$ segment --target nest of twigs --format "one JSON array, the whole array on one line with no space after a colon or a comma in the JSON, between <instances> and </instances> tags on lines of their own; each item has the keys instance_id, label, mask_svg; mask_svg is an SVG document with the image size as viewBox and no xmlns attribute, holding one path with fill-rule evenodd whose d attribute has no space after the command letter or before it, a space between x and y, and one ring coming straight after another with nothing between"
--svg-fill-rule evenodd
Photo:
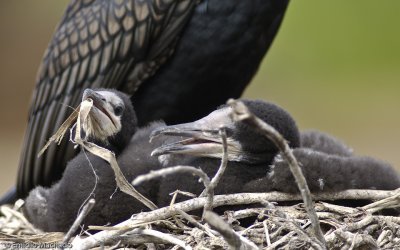
<instances>
[{"instance_id":1,"label":"nest of twigs","mask_svg":"<svg viewBox=\"0 0 400 250\"><path fill-rule=\"evenodd\" d=\"M323 249L313 231L309 217L302 203L284 206L275 203L265 202L265 200L295 200L301 198L297 195L291 195L280 193L266 193L262 194L247 194L219 195L214 197L215 206L230 204L258 203L258 206L235 211L227 209L222 216L212 212L205 212L203 219L190 215L191 212L206 204L206 198L195 198L164 208L135 215L129 220L113 227L92 227L99 232L87 231L82 231L78 236L67 239L63 233L44 233L32 226L26 219L20 211L22 201L17 202L13 207L9 205L1 207L0 228L0 249L20 248L24 247L35 248L39 247L44 248L72 247L76 249L88 249L99 246L118 248L127 247L135 249L269 249ZM350 190L340 193L318 194L314 198L329 199L336 197L341 199L372 198L385 198L360 208L345 207L325 202L319 202L315 204L316 213L319 220L327 249L400 249L400 217L376 214L386 208L395 207L399 202L399 191ZM243 220L253 221L246 226L242 225Z\"/></svg>"},{"instance_id":2,"label":"nest of twigs","mask_svg":"<svg viewBox=\"0 0 400 250\"><path fill-rule=\"evenodd\" d=\"M181 191L174 192L170 206L136 214L129 219L116 225L107 227L91 226L86 231L82 230L78 236L72 236L95 203L93 198L86 203L67 234L57 233L44 233L32 226L20 211L24 201L19 201L13 206L2 206L0 221L0 249L21 248L60 248L89 249L97 247L104 247L115 249L126 247L133 249L311 249L400 249L400 217L387 215L387 211L391 209L396 215L396 210L400 205L400 190L390 191L364 190L349 190L332 193L318 193L311 195L303 175L288 145L277 131L250 113L241 102L231 101L233 119L248 122L258 129L280 149L282 156L286 159L302 194L288 194L276 192L221 195L214 195L214 190L226 167L226 142L224 142L224 156L217 174L211 179L199 169L188 166L179 166L160 170L138 177L133 181L134 185L152 178L183 171L192 173L200 177L205 187L203 193L198 197L174 204L177 195L192 195ZM118 187L125 193L142 199L123 176L112 153L103 150L76 137L76 142L90 151L109 161L115 173ZM370 201L368 205L355 208L320 201L337 201L340 200L359 200ZM193 211L203 209L202 217L193 216ZM213 210L222 207L226 210L221 214L215 214ZM241 210L235 210L228 205L241 205ZM143 198L143 202L151 209L151 202ZM227 141L223 130L221 130L222 140Z\"/></svg>"}]
</instances>

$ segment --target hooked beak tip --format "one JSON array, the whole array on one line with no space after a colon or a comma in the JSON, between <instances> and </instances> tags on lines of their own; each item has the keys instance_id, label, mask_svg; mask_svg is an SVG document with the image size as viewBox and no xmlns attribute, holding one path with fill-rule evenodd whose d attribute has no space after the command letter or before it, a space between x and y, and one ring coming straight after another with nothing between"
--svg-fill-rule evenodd
<instances>
[{"instance_id":1,"label":"hooked beak tip","mask_svg":"<svg viewBox=\"0 0 400 250\"><path fill-rule=\"evenodd\" d=\"M94 91L91 89L85 89L83 94L83 98L81 99L85 100L89 98L93 95Z\"/></svg>"},{"instance_id":2,"label":"hooked beak tip","mask_svg":"<svg viewBox=\"0 0 400 250\"><path fill-rule=\"evenodd\" d=\"M162 135L163 131L163 128L160 128L153 130L150 135L149 137L149 141L151 144L154 140L155 139L159 136Z\"/></svg>"},{"instance_id":3,"label":"hooked beak tip","mask_svg":"<svg viewBox=\"0 0 400 250\"><path fill-rule=\"evenodd\" d=\"M156 137L160 135L160 133L158 129L154 130L153 130L150 135L149 138L151 139L148 141L152 142Z\"/></svg>"},{"instance_id":4,"label":"hooked beak tip","mask_svg":"<svg viewBox=\"0 0 400 250\"><path fill-rule=\"evenodd\" d=\"M158 148L154 150L153 150L150 155L152 157L157 157L163 154L162 153Z\"/></svg>"}]
</instances>

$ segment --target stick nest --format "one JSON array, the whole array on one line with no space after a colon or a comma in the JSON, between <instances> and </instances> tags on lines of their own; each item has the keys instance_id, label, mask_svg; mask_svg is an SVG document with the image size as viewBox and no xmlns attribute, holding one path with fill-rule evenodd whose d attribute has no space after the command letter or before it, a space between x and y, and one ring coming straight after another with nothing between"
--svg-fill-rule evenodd
<instances>
[{"instance_id":1,"label":"stick nest","mask_svg":"<svg viewBox=\"0 0 400 250\"><path fill-rule=\"evenodd\" d=\"M100 230L97 234L108 235L96 244L91 244L95 238L96 234L91 235L89 231L84 231L73 239L68 241L64 246L72 246L76 249L87 249L97 246L103 246L119 248L126 247L137 249L255 249L302 249L319 248L310 226L310 221L302 203L298 203L294 205L281 206L265 201L255 207L238 210L226 210L223 215L219 216L212 212L206 212L204 219L189 215L190 211L184 212L180 203L164 208L139 214L128 220L129 226L119 225L112 227L93 227L93 229ZM388 200L398 202L398 191L374 191L383 196L388 196L383 203L379 201L360 208L345 207L324 202L319 202L315 204L316 211L328 249L400 249L400 217L372 214L388 207ZM20 211L22 201L20 200L14 206L6 205L0 207L1 214L0 221L0 249L8 249L19 244L48 246L52 248L60 247L65 235L61 233L44 233L32 226ZM194 198L184 202L195 208L194 204L201 198ZM231 196L215 196L218 203L225 198L231 200ZM246 227L242 225L243 220L252 220ZM369 192L366 190L359 190L356 192ZM166 211L170 212L170 216L166 215ZM245 196L242 202L246 203Z\"/></svg>"}]
</instances>

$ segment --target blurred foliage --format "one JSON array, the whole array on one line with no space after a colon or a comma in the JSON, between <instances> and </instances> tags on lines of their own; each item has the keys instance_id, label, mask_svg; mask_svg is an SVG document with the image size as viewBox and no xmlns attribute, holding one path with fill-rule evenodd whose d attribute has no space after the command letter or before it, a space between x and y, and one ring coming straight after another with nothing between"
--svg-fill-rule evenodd
<instances>
[{"instance_id":1,"label":"blurred foliage","mask_svg":"<svg viewBox=\"0 0 400 250\"><path fill-rule=\"evenodd\" d=\"M395 0L376 1L370 0L362 0L348 1L344 0L328 1L313 0L301 1L292 0L280 32L253 83L247 90L245 96L251 98L259 98L271 100L283 106L293 114L301 128L316 128L334 134L356 149L357 153L365 154L384 159L400 167L399 146L397 142L400 138L400 118L399 114L400 102L400 34L397 27L400 22L400 2Z\"/></svg>"}]
</instances>

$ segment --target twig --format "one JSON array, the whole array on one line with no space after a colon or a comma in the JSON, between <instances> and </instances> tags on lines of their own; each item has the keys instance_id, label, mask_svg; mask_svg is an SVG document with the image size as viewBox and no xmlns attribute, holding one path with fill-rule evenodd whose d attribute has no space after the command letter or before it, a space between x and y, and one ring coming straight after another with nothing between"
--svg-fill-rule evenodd
<instances>
[{"instance_id":1,"label":"twig","mask_svg":"<svg viewBox=\"0 0 400 250\"><path fill-rule=\"evenodd\" d=\"M392 196L375 202L362 207L364 209L372 213L374 213L381 210L389 208L395 208L400 207L400 189L396 189L398 190L395 190L393 195Z\"/></svg>"},{"instance_id":2,"label":"twig","mask_svg":"<svg viewBox=\"0 0 400 250\"><path fill-rule=\"evenodd\" d=\"M302 229L304 228L299 226L292 220L290 220L282 218L270 218L272 219L271 221L276 224L282 227L286 228L291 231L296 233L301 240L302 238L302 241L309 242L314 249L322 249L322 247L318 244L315 242L315 238L310 237L308 233ZM282 220L283 220L283 222L279 221Z\"/></svg>"},{"instance_id":3,"label":"twig","mask_svg":"<svg viewBox=\"0 0 400 250\"><path fill-rule=\"evenodd\" d=\"M147 174L136 177L132 182L132 184L136 186L146 181L168 175L178 173L190 173L196 175L201 178L202 181L205 187L205 190L207 194L207 202L204 206L204 210L212 210L213 203L214 197L214 191L212 187L210 187L210 180L206 173L205 173L200 169L190 166L174 166L176 167L171 167L159 170L153 171Z\"/></svg>"},{"instance_id":4,"label":"twig","mask_svg":"<svg viewBox=\"0 0 400 250\"><path fill-rule=\"evenodd\" d=\"M359 233L354 234L350 232L346 232L341 230L335 230L335 235L344 240L345 240L346 243L350 245L350 249L357 249L361 246L364 246L366 250L367 249L378 249L378 247L376 243L370 235L362 234L357 234Z\"/></svg>"},{"instance_id":5,"label":"twig","mask_svg":"<svg viewBox=\"0 0 400 250\"><path fill-rule=\"evenodd\" d=\"M342 238L346 239L348 239L344 237L350 237L350 231L355 231L365 227L371 223L372 223L374 219L373 219L372 215L367 215L366 217L359 221L354 223L344 225L339 228L335 230L331 233L325 237L326 241L329 242L333 242L338 235L342 235Z\"/></svg>"},{"instance_id":6,"label":"twig","mask_svg":"<svg viewBox=\"0 0 400 250\"><path fill-rule=\"evenodd\" d=\"M115 244L119 242L126 245L138 245L147 243L162 244L168 244L171 242L164 239L147 234L143 234L143 229L139 228L136 229L132 230L120 236L110 239L109 244Z\"/></svg>"},{"instance_id":7,"label":"twig","mask_svg":"<svg viewBox=\"0 0 400 250\"><path fill-rule=\"evenodd\" d=\"M81 211L78 215L74 222L68 231L63 239L62 244L63 245L65 245L69 241L80 225L84 219L88 214L91 210L95 204L95 200L94 199L90 199L83 207Z\"/></svg>"},{"instance_id":8,"label":"twig","mask_svg":"<svg viewBox=\"0 0 400 250\"><path fill-rule=\"evenodd\" d=\"M352 223L347 224L343 229L347 231L353 231L358 230L367 226L371 223L372 223L374 219L372 215L371 214L367 214L364 218L359 221Z\"/></svg>"},{"instance_id":9,"label":"twig","mask_svg":"<svg viewBox=\"0 0 400 250\"><path fill-rule=\"evenodd\" d=\"M88 226L89 231L90 230L103 231L114 231L123 230L127 232L129 229L143 227L143 226L147 226L150 224L159 222L161 220L156 219L152 221L140 222L139 220L133 227L129 227L123 226L125 227L115 226Z\"/></svg>"},{"instance_id":10,"label":"twig","mask_svg":"<svg viewBox=\"0 0 400 250\"><path fill-rule=\"evenodd\" d=\"M192 248L190 246L186 245L186 243L181 240L176 238L169 234L163 233L155 230L147 229L139 229L141 230L137 231L144 235L149 235L170 243L170 244L177 245L185 249L186 250L192 250Z\"/></svg>"},{"instance_id":11,"label":"twig","mask_svg":"<svg viewBox=\"0 0 400 250\"><path fill-rule=\"evenodd\" d=\"M270 246L271 244L271 242L268 228L267 224L267 220L264 220L263 222L264 232L265 230L265 235L267 246Z\"/></svg>"},{"instance_id":12,"label":"twig","mask_svg":"<svg viewBox=\"0 0 400 250\"><path fill-rule=\"evenodd\" d=\"M296 234L294 233L296 232L291 232L282 237L278 240L268 246L266 249L267 250L277 249L277 247L287 241Z\"/></svg>"},{"instance_id":13,"label":"twig","mask_svg":"<svg viewBox=\"0 0 400 250\"><path fill-rule=\"evenodd\" d=\"M215 230L219 232L229 245L230 249L238 250L251 249L258 249L256 245L250 241L233 231L233 229L220 217L216 214L212 212L206 211L204 215L204 218L207 223Z\"/></svg>"},{"instance_id":14,"label":"twig","mask_svg":"<svg viewBox=\"0 0 400 250\"><path fill-rule=\"evenodd\" d=\"M178 194L182 194L186 196L192 197L193 198L197 196L189 192L183 192L179 190L175 190L175 191L169 194L170 195L172 195L172 198L170 203L170 207L174 207L172 206L174 205ZM186 227L181 220L175 216L173 216L173 220L174 219L176 224L183 229L186 228ZM190 215L187 214L187 216L188 216L196 222L198 222L197 221L193 219ZM180 210L180 212L184 213L186 212L184 212Z\"/></svg>"},{"instance_id":15,"label":"twig","mask_svg":"<svg viewBox=\"0 0 400 250\"><path fill-rule=\"evenodd\" d=\"M9 220L13 216L17 218L30 230L35 233L39 233L40 231L35 228L25 217L21 212L17 211L14 210L6 206L1 206L0 211L0 213L5 214L9 214Z\"/></svg>"},{"instance_id":16,"label":"twig","mask_svg":"<svg viewBox=\"0 0 400 250\"><path fill-rule=\"evenodd\" d=\"M293 232L290 232L281 238L277 241L276 241L270 245L266 248L268 250L277 249L278 246L287 241L297 233ZM304 229L310 225L311 223L310 221L308 222L302 226L300 227L303 229Z\"/></svg>"},{"instance_id":17,"label":"twig","mask_svg":"<svg viewBox=\"0 0 400 250\"><path fill-rule=\"evenodd\" d=\"M175 204L176 199L178 194L182 194L181 195L193 198L197 197L196 195L192 193L179 190L175 190L175 191L169 194L170 195L172 195L172 198L170 204L171 207L174 203Z\"/></svg>"},{"instance_id":18,"label":"twig","mask_svg":"<svg viewBox=\"0 0 400 250\"><path fill-rule=\"evenodd\" d=\"M348 189L350 190L346 190L337 192L321 192L313 193L312 196L314 200L332 200L330 201L347 199L352 200L379 200L387 198L396 195L396 190L381 190L361 189Z\"/></svg>"},{"instance_id":19,"label":"twig","mask_svg":"<svg viewBox=\"0 0 400 250\"><path fill-rule=\"evenodd\" d=\"M203 197L188 200L183 202L177 203L172 207L165 207L152 211L139 214L135 217L120 223L114 227L119 229L99 232L85 239L75 238L76 244L73 244L74 249L88 249L97 246L101 243L105 243L116 237L118 237L139 225L143 225L143 223L165 219L177 214L177 209L187 212L203 208L207 201L207 198ZM262 202L266 200L273 201L297 201L302 199L300 195L275 192L270 193L248 193L225 195L215 195L213 203L213 207L216 207L230 205L253 204ZM393 195L393 191L361 190L347 190L336 193L320 193L314 195L314 199L329 200L333 198L341 200L346 199L373 199L386 198ZM276 246L274 242L271 246Z\"/></svg>"},{"instance_id":20,"label":"twig","mask_svg":"<svg viewBox=\"0 0 400 250\"><path fill-rule=\"evenodd\" d=\"M218 184L224 173L226 169L228 161L227 146L227 140L226 129L223 127L221 127L219 131L222 141L223 149L220 167L215 175L212 179L209 186L214 190ZM204 190L200 195L199 197L204 197L206 194L206 190Z\"/></svg>"},{"instance_id":21,"label":"twig","mask_svg":"<svg viewBox=\"0 0 400 250\"><path fill-rule=\"evenodd\" d=\"M311 194L301 169L299 166L297 161L287 143L277 130L260 119L252 114L248 109L243 103L239 101L229 100L227 104L231 105L233 111L232 114L233 118L238 121L245 121L250 123L258 129L269 139L278 147L282 154L286 159L289 165L291 171L295 178L297 184L299 188L301 194L308 214L312 223L314 233L323 248L326 249L326 245L325 241L314 206L311 196Z\"/></svg>"},{"instance_id":22,"label":"twig","mask_svg":"<svg viewBox=\"0 0 400 250\"><path fill-rule=\"evenodd\" d=\"M327 212L332 212L342 214L351 213L355 213L361 210L351 207L346 207L337 205L324 202L319 202L318 205L323 207L321 209Z\"/></svg>"},{"instance_id":23,"label":"twig","mask_svg":"<svg viewBox=\"0 0 400 250\"><path fill-rule=\"evenodd\" d=\"M205 231L205 233L211 237L216 237L215 234L216 233L212 230L203 225L196 220L190 215L183 211L179 209L176 209L176 210L182 217L195 226L204 231Z\"/></svg>"},{"instance_id":24,"label":"twig","mask_svg":"<svg viewBox=\"0 0 400 250\"><path fill-rule=\"evenodd\" d=\"M383 244L385 240L386 241L388 237L391 233L391 231L389 230L383 230L376 241L377 244L380 248Z\"/></svg>"},{"instance_id":25,"label":"twig","mask_svg":"<svg viewBox=\"0 0 400 250\"><path fill-rule=\"evenodd\" d=\"M54 142L58 144L58 146L61 142L66 132L71 125L77 120L79 113L80 105L75 109L73 109L73 111L68 118L64 121L60 127L52 137L48 140L43 148L39 151L38 156L39 157L45 152L52 142Z\"/></svg>"},{"instance_id":26,"label":"twig","mask_svg":"<svg viewBox=\"0 0 400 250\"><path fill-rule=\"evenodd\" d=\"M376 220L379 222L382 221L386 223L391 223L400 224L400 217L391 216L375 215L374 218Z\"/></svg>"},{"instance_id":27,"label":"twig","mask_svg":"<svg viewBox=\"0 0 400 250\"><path fill-rule=\"evenodd\" d=\"M245 208L245 209L233 211L232 214L232 218L237 219L241 219L250 217L255 216L257 216L264 213L269 208Z\"/></svg>"},{"instance_id":28,"label":"twig","mask_svg":"<svg viewBox=\"0 0 400 250\"><path fill-rule=\"evenodd\" d=\"M254 228L259 226L261 223L257 222L254 223L248 227L243 230L238 232L240 236L241 235L244 235L248 233L248 231L249 231Z\"/></svg>"},{"instance_id":29,"label":"twig","mask_svg":"<svg viewBox=\"0 0 400 250\"><path fill-rule=\"evenodd\" d=\"M113 250L118 248L121 243L121 241L116 242L113 246L112 245L109 249L108 247L108 250Z\"/></svg>"}]
</instances>

